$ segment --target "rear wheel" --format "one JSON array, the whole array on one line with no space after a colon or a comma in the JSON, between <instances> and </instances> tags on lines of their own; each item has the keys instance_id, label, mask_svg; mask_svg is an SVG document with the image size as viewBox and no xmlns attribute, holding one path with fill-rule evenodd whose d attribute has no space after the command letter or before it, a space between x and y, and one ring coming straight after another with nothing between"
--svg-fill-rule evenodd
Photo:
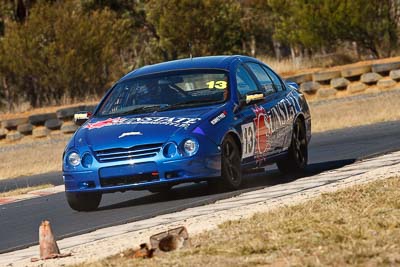
<instances>
[{"instance_id":1,"label":"rear wheel","mask_svg":"<svg viewBox=\"0 0 400 267\"><path fill-rule=\"evenodd\" d=\"M223 141L222 146L221 165L222 185L225 189L233 190L237 189L241 186L242 182L241 161L241 157L240 150L238 146L233 137L229 136Z\"/></svg>"},{"instance_id":2,"label":"rear wheel","mask_svg":"<svg viewBox=\"0 0 400 267\"><path fill-rule=\"evenodd\" d=\"M102 195L101 193L91 193L93 192L87 193L88 192L82 193L78 193L66 192L66 196L67 200L68 203L71 208L77 211L92 211L98 208L99 205L101 201Z\"/></svg>"},{"instance_id":3,"label":"rear wheel","mask_svg":"<svg viewBox=\"0 0 400 267\"><path fill-rule=\"evenodd\" d=\"M278 169L283 173L293 173L305 171L304 170L307 165L308 159L308 147L306 134L306 130L304 124L299 118L295 123L293 129L291 144L289 148L287 157L284 159L277 162Z\"/></svg>"}]
</instances>

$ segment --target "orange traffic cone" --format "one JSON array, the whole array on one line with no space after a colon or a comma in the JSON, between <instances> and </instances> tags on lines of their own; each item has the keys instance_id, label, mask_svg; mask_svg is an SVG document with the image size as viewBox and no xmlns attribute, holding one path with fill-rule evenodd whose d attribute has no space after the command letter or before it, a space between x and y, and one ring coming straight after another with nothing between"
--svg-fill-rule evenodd
<instances>
[{"instance_id":1,"label":"orange traffic cone","mask_svg":"<svg viewBox=\"0 0 400 267\"><path fill-rule=\"evenodd\" d=\"M60 252L53 234L50 223L50 222L46 220L41 222L41 224L39 228L39 235L40 253L40 257L41 259L45 259L54 257L54 255L56 255L60 254Z\"/></svg>"},{"instance_id":2,"label":"orange traffic cone","mask_svg":"<svg viewBox=\"0 0 400 267\"><path fill-rule=\"evenodd\" d=\"M46 220L43 220L39 228L39 240L40 254L40 258L32 258L31 261L33 262L41 260L51 259L64 257L71 256L71 253L61 254L56 242L54 235L51 228L50 222Z\"/></svg>"}]
</instances>

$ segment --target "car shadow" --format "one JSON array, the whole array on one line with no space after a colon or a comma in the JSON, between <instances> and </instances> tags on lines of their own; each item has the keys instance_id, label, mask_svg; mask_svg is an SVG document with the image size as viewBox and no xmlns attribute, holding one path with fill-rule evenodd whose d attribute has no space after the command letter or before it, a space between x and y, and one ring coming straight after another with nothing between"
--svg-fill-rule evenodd
<instances>
[{"instance_id":1,"label":"car shadow","mask_svg":"<svg viewBox=\"0 0 400 267\"><path fill-rule=\"evenodd\" d=\"M185 184L174 187L168 193L151 193L129 200L99 207L97 211L117 209L146 205L159 205L162 203L178 202L180 200L187 200L184 205L180 204L180 211L184 208L208 204L212 203L218 200L236 196L243 193L256 190L275 185L289 183L302 178L312 176L327 171L335 169L354 163L356 159L346 159L334 161L324 162L309 164L304 173L297 175L283 175L275 168L270 167L265 170L256 170L245 175L244 179L244 183L241 189L233 191L222 191L211 187L205 182ZM171 208L168 208L168 212L171 212Z\"/></svg>"}]
</instances>

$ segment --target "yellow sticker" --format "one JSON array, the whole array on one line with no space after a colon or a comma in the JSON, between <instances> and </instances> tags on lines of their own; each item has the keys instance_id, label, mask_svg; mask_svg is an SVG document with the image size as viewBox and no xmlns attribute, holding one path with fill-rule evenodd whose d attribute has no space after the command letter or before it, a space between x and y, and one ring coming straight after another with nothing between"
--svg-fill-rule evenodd
<instances>
[{"instance_id":1,"label":"yellow sticker","mask_svg":"<svg viewBox=\"0 0 400 267\"><path fill-rule=\"evenodd\" d=\"M214 89L212 88L219 89L223 89L227 88L227 82L225 81L211 81L206 83L209 89Z\"/></svg>"},{"instance_id":2,"label":"yellow sticker","mask_svg":"<svg viewBox=\"0 0 400 267\"><path fill-rule=\"evenodd\" d=\"M252 101L260 100L264 99L264 95L262 94L255 94L253 95L247 95L246 98L246 102L247 104L251 102Z\"/></svg>"}]
</instances>

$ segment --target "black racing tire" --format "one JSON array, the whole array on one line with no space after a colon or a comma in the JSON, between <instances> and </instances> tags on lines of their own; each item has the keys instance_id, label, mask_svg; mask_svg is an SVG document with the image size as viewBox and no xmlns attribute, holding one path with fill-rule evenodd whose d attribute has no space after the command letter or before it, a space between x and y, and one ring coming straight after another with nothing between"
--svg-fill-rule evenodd
<instances>
[{"instance_id":1,"label":"black racing tire","mask_svg":"<svg viewBox=\"0 0 400 267\"><path fill-rule=\"evenodd\" d=\"M81 107L75 106L77 107L72 107L60 109L56 111L57 118L64 120L72 119L74 116L74 114L82 110Z\"/></svg>"},{"instance_id":2,"label":"black racing tire","mask_svg":"<svg viewBox=\"0 0 400 267\"><path fill-rule=\"evenodd\" d=\"M52 119L56 119L57 117L56 113L44 113L42 114L38 114L29 116L29 118L28 118L30 123L35 126L43 126L47 120Z\"/></svg>"},{"instance_id":3,"label":"black racing tire","mask_svg":"<svg viewBox=\"0 0 400 267\"><path fill-rule=\"evenodd\" d=\"M28 123L28 118L16 118L18 119L13 119L5 120L1 121L1 128L4 128L8 130L16 130L19 125Z\"/></svg>"},{"instance_id":4,"label":"black racing tire","mask_svg":"<svg viewBox=\"0 0 400 267\"><path fill-rule=\"evenodd\" d=\"M171 185L159 185L161 186L157 186L149 188L148 187L148 191L150 191L152 193L166 193L170 191L172 187Z\"/></svg>"},{"instance_id":5,"label":"black racing tire","mask_svg":"<svg viewBox=\"0 0 400 267\"><path fill-rule=\"evenodd\" d=\"M62 125L63 121L60 120L56 118L57 119L50 119L45 122L45 127L49 129L50 130L59 130Z\"/></svg>"},{"instance_id":6,"label":"black racing tire","mask_svg":"<svg viewBox=\"0 0 400 267\"><path fill-rule=\"evenodd\" d=\"M283 159L277 162L278 169L284 174L293 173L300 173L304 171L307 165L308 159L308 149L307 136L305 126L303 120L297 119L293 127L292 137L291 144L288 150L288 155Z\"/></svg>"},{"instance_id":7,"label":"black racing tire","mask_svg":"<svg viewBox=\"0 0 400 267\"><path fill-rule=\"evenodd\" d=\"M32 134L33 128L32 124L28 123L19 125L18 124L17 131L24 135L28 135Z\"/></svg>"},{"instance_id":8,"label":"black racing tire","mask_svg":"<svg viewBox=\"0 0 400 267\"><path fill-rule=\"evenodd\" d=\"M222 179L220 179L222 189L234 190L239 189L242 184L241 156L239 147L235 141L232 136L228 136L223 142L221 148L222 149L221 156L221 173Z\"/></svg>"},{"instance_id":9,"label":"black racing tire","mask_svg":"<svg viewBox=\"0 0 400 267\"><path fill-rule=\"evenodd\" d=\"M66 192L66 198L69 205L73 210L80 211L92 211L97 209L100 203L102 198L102 194L100 193L91 193L93 192L87 193L78 193Z\"/></svg>"}]
</instances>

